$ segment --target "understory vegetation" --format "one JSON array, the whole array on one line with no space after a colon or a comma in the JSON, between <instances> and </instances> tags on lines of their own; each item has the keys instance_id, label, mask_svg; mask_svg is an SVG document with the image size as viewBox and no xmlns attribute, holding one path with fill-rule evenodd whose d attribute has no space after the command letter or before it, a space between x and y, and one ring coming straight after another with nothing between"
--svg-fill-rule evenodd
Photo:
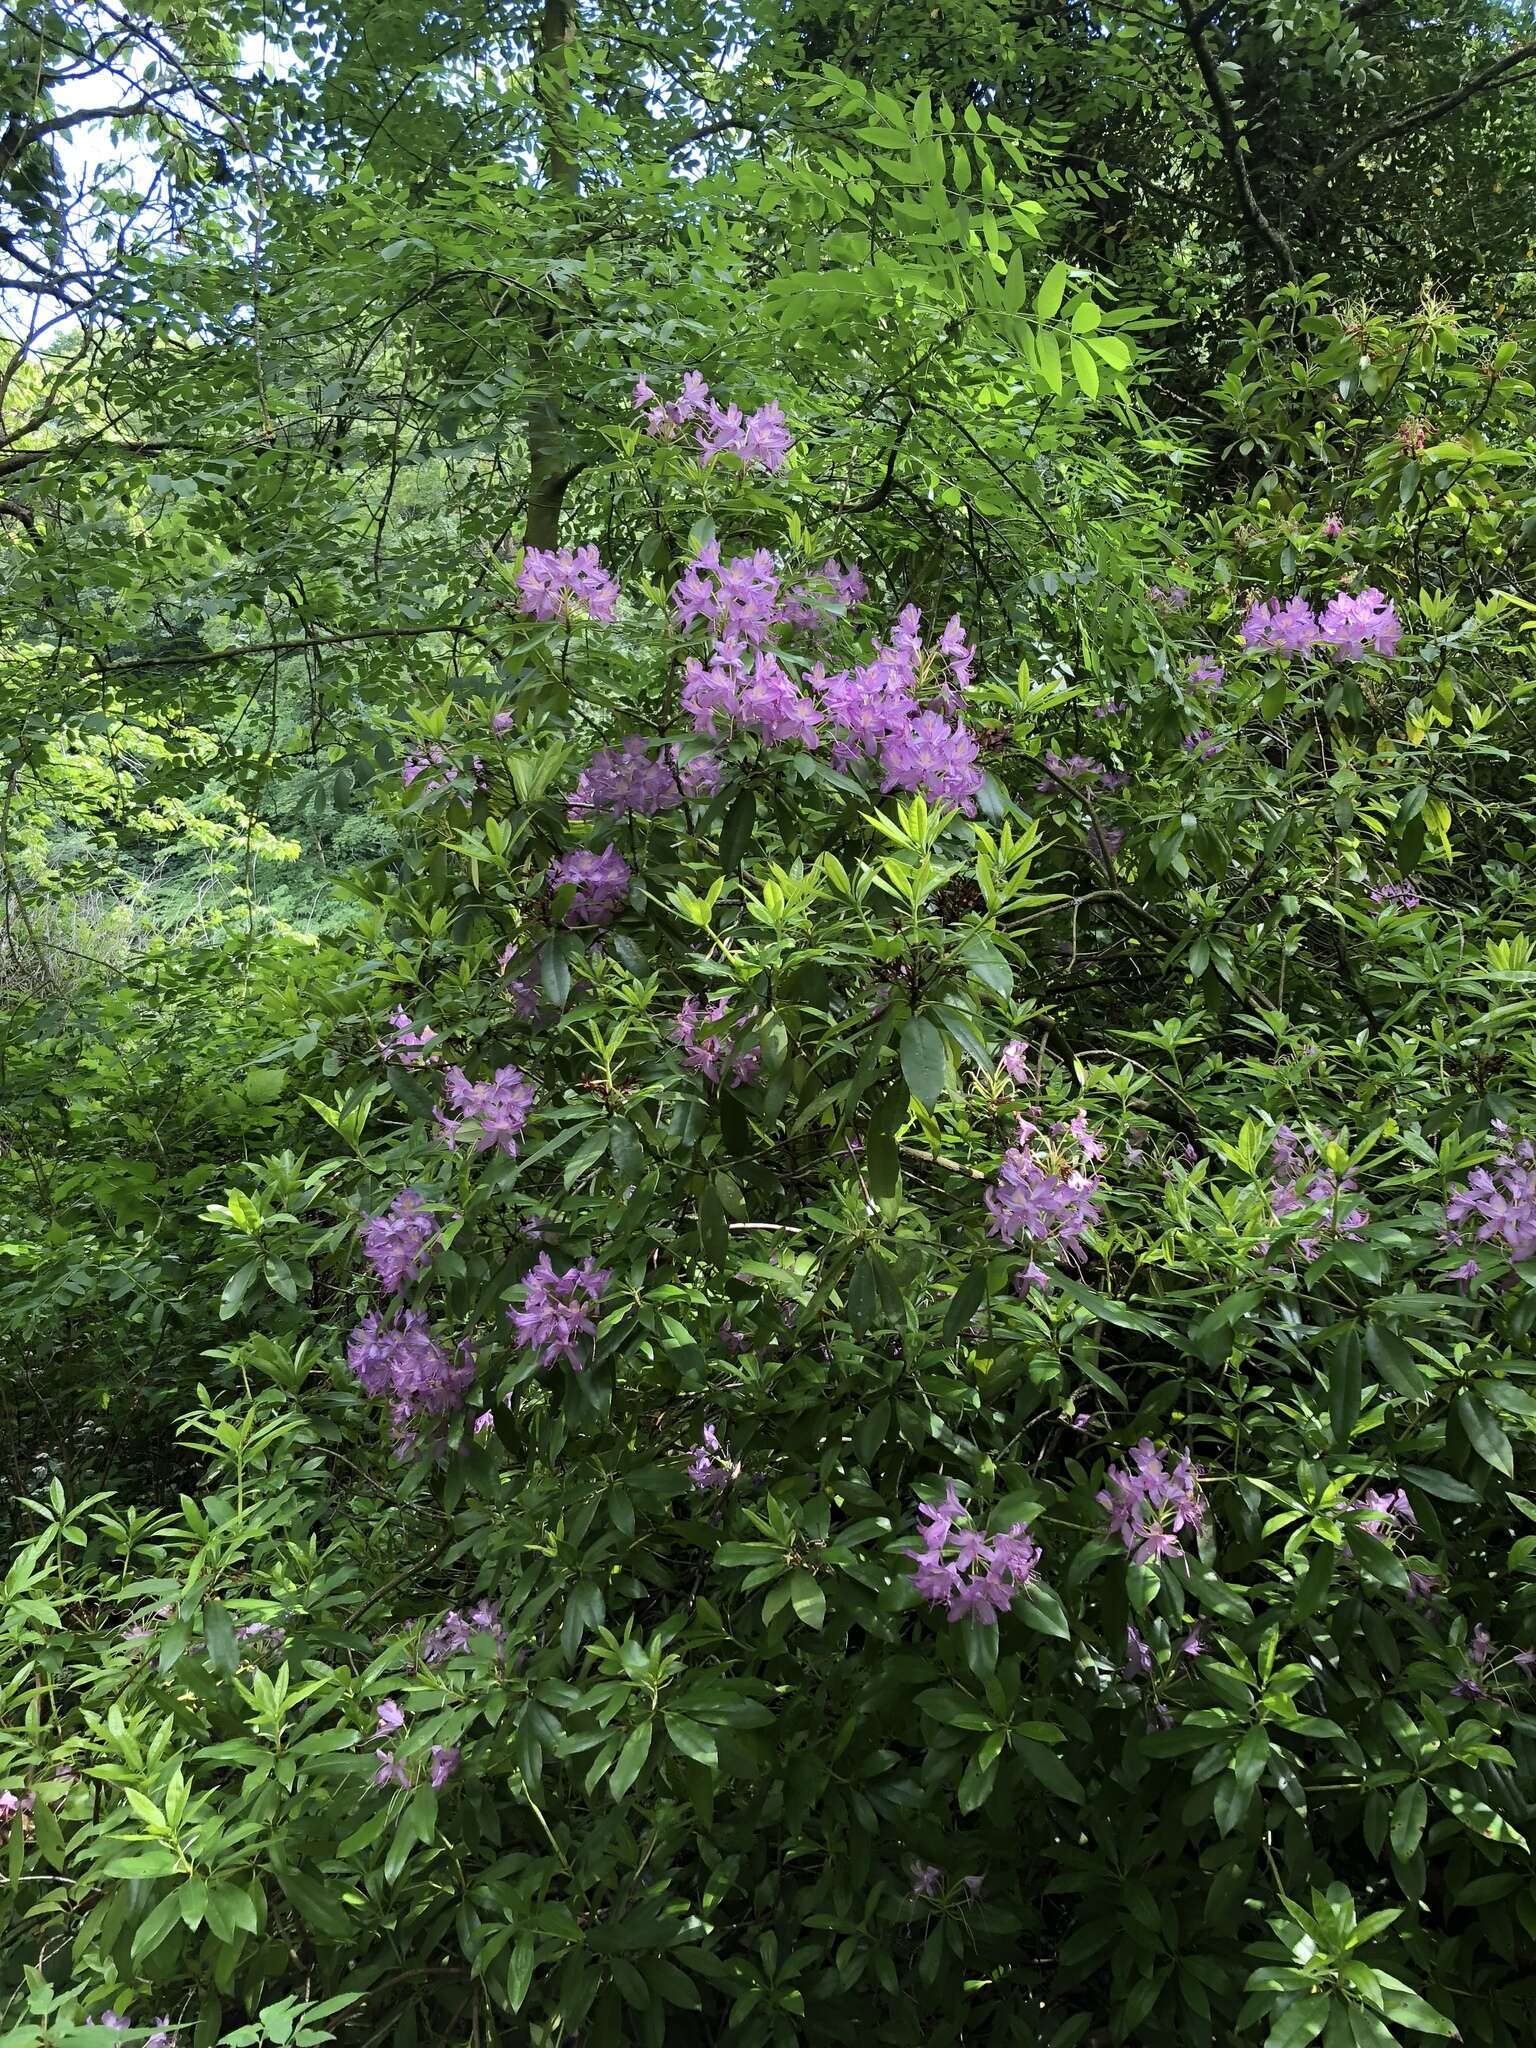
<instances>
[{"instance_id":1,"label":"understory vegetation","mask_svg":"<svg viewBox=\"0 0 1536 2048\"><path fill-rule=\"evenodd\" d=\"M0 1629L0 2048L436 2048L988 2043L988 2048L1382 2048L1434 2039L1517 2048L1536 1992L1536 821L1536 359L1528 220L1536 47L1521 7L1291 0L921 8L543 2L532 9L103 9L54 0L0 24Z\"/></svg>"}]
</instances>

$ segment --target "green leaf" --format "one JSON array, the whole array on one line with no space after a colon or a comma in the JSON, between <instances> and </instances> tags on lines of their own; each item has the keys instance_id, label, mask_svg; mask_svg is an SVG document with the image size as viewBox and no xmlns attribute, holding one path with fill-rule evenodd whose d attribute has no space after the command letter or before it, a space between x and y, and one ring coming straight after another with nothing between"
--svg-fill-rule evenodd
<instances>
[{"instance_id":1,"label":"green leaf","mask_svg":"<svg viewBox=\"0 0 1536 2048\"><path fill-rule=\"evenodd\" d=\"M208 1601L203 1608L202 1623L209 1667L219 1675L228 1676L238 1668L239 1652L232 1622L227 1610L219 1601Z\"/></svg>"},{"instance_id":2,"label":"green leaf","mask_svg":"<svg viewBox=\"0 0 1536 2048\"><path fill-rule=\"evenodd\" d=\"M720 849L721 870L725 873L734 873L738 870L752 835L756 817L756 794L751 788L742 788L734 799L721 832Z\"/></svg>"},{"instance_id":3,"label":"green leaf","mask_svg":"<svg viewBox=\"0 0 1536 2048\"><path fill-rule=\"evenodd\" d=\"M1037 289L1034 306L1036 319L1043 321L1054 319L1062 304L1069 276L1069 265L1064 261L1058 260L1049 269Z\"/></svg>"},{"instance_id":4,"label":"green leaf","mask_svg":"<svg viewBox=\"0 0 1536 2048\"><path fill-rule=\"evenodd\" d=\"M560 942L557 938L550 938L541 948L539 954L539 979L543 995L554 1008L563 1009L568 998L571 986L571 971Z\"/></svg>"},{"instance_id":5,"label":"green leaf","mask_svg":"<svg viewBox=\"0 0 1536 2048\"><path fill-rule=\"evenodd\" d=\"M1427 1815L1427 1795L1423 1783L1414 1779L1401 1788L1393 1807L1390 1836L1393 1853L1404 1862L1414 1854L1424 1829Z\"/></svg>"},{"instance_id":6,"label":"green leaf","mask_svg":"<svg viewBox=\"0 0 1536 2048\"><path fill-rule=\"evenodd\" d=\"M1074 376L1085 397L1091 400L1099 394L1100 378L1097 359L1085 343L1074 337L1071 342L1070 353Z\"/></svg>"},{"instance_id":7,"label":"green leaf","mask_svg":"<svg viewBox=\"0 0 1536 2048\"><path fill-rule=\"evenodd\" d=\"M274 1874L285 1896L312 1932L331 1939L340 1940L347 1938L353 1931L352 1917L340 1900L334 1887L317 1881L304 1873L276 1870Z\"/></svg>"},{"instance_id":8,"label":"green leaf","mask_svg":"<svg viewBox=\"0 0 1536 2048\"><path fill-rule=\"evenodd\" d=\"M227 1281L220 1299L219 1314L221 1319L228 1320L237 1314L248 1290L262 1269L265 1260L259 1254L245 1262Z\"/></svg>"},{"instance_id":9,"label":"green leaf","mask_svg":"<svg viewBox=\"0 0 1536 2048\"><path fill-rule=\"evenodd\" d=\"M1512 1479L1514 1466L1511 1447L1503 1431L1485 1407L1469 1392L1463 1391L1456 1397L1455 1412L1475 1452L1485 1462Z\"/></svg>"},{"instance_id":10,"label":"green leaf","mask_svg":"<svg viewBox=\"0 0 1536 2048\"><path fill-rule=\"evenodd\" d=\"M969 1324L987 1293L988 1269L985 1263L971 1271L955 1290L946 1313L943 1328L943 1340L946 1345L955 1345Z\"/></svg>"},{"instance_id":11,"label":"green leaf","mask_svg":"<svg viewBox=\"0 0 1536 2048\"><path fill-rule=\"evenodd\" d=\"M652 1741L654 1725L652 1720L646 1719L631 1729L623 1744L608 1780L609 1796L616 1801L622 1798L634 1782L647 1759Z\"/></svg>"},{"instance_id":12,"label":"green leaf","mask_svg":"<svg viewBox=\"0 0 1536 2048\"><path fill-rule=\"evenodd\" d=\"M1287 2006L1274 2022L1264 2044L1264 2048L1304 2048L1323 2031L1334 2008L1334 2001L1324 1993L1302 1996Z\"/></svg>"},{"instance_id":13,"label":"green leaf","mask_svg":"<svg viewBox=\"0 0 1536 2048\"><path fill-rule=\"evenodd\" d=\"M947 1058L942 1033L927 1018L913 1017L903 1027L900 1044L900 1058L903 1075L913 1096L928 1109L934 1108L944 1093L947 1081Z\"/></svg>"},{"instance_id":14,"label":"green leaf","mask_svg":"<svg viewBox=\"0 0 1536 2048\"><path fill-rule=\"evenodd\" d=\"M663 1716L669 1738L680 1753L692 1760L713 1769L718 1763L717 1745L713 1734L700 1724L679 1713L669 1712Z\"/></svg>"},{"instance_id":15,"label":"green leaf","mask_svg":"<svg viewBox=\"0 0 1536 2048\"><path fill-rule=\"evenodd\" d=\"M791 1579L790 1602L798 1618L813 1630L821 1630L826 1612L826 1594L817 1582L807 1571L796 1571Z\"/></svg>"},{"instance_id":16,"label":"green leaf","mask_svg":"<svg viewBox=\"0 0 1536 2048\"><path fill-rule=\"evenodd\" d=\"M1026 1625L1040 1633L1065 1640L1070 1638L1070 1629L1060 1598L1048 1587L1035 1580L1024 1588L1016 1610Z\"/></svg>"},{"instance_id":17,"label":"green leaf","mask_svg":"<svg viewBox=\"0 0 1536 2048\"><path fill-rule=\"evenodd\" d=\"M1086 1795L1080 1782L1055 1753L1047 1746L1014 1735L1011 1745L1024 1767L1046 1790L1074 1803L1082 1803Z\"/></svg>"}]
</instances>

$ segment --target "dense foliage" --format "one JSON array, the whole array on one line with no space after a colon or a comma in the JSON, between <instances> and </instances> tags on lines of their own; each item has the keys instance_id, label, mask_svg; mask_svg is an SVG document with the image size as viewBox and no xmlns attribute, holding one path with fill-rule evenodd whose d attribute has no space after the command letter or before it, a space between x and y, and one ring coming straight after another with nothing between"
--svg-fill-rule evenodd
<instances>
[{"instance_id":1,"label":"dense foliage","mask_svg":"<svg viewBox=\"0 0 1536 2048\"><path fill-rule=\"evenodd\" d=\"M1530 127L1515 14L1483 5L1432 32L1371 4L998 10L607 8L550 0L530 20L379 13L132 20L50 7L6 28L0 238L22 327L0 386L6 721L0 733L0 1435L8 1488L0 1718L0 2047L672 2043L1517 2044L1536 1983L1536 1363L1536 950L1529 931L1533 453L1529 281L1504 188ZM82 90L116 91L135 166L71 194L65 139Z\"/></svg>"}]
</instances>

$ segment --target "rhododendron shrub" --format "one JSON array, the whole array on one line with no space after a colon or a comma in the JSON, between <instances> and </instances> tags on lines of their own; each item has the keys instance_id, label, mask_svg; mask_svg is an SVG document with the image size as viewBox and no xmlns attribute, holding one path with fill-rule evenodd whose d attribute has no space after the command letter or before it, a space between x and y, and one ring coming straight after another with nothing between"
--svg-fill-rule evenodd
<instances>
[{"instance_id":1,"label":"rhododendron shrub","mask_svg":"<svg viewBox=\"0 0 1536 2048\"><path fill-rule=\"evenodd\" d=\"M14 1577L15 1686L41 1699L66 1610L76 1692L45 1772L0 1737L0 1835L42 1936L72 1943L88 2009L193 2031L221 2004L351 1997L328 2023L346 2040L987 2043L1517 2041L1532 1947L1529 1747L1536 1699L1532 1198L1536 1081L1503 738L1466 718L1448 776L1434 718L1453 628L1505 661L1488 608L1427 610L1392 546L1338 594L1339 535L1292 527L1235 582L1225 534L1132 552L1071 635L1029 637L963 573L914 588L831 516L797 512L795 420L652 367L636 460L669 544L640 561L588 540L517 566L498 656L379 733L379 789L404 851L356 881L366 920L319 1021L304 1151L249 1168L217 1210L228 1335L182 1430L207 1484L142 1526L50 1494Z\"/></svg>"}]
</instances>

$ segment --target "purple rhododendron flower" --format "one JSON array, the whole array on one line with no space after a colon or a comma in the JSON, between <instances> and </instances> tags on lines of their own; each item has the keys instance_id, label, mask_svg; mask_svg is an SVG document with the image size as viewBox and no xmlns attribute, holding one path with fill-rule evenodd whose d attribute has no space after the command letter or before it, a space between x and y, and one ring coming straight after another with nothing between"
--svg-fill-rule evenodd
<instances>
[{"instance_id":1,"label":"purple rhododendron flower","mask_svg":"<svg viewBox=\"0 0 1536 2048\"><path fill-rule=\"evenodd\" d=\"M1323 537L1331 539L1337 538L1343 533L1343 522L1336 514L1330 514L1324 519L1321 529Z\"/></svg>"},{"instance_id":2,"label":"purple rhododendron flower","mask_svg":"<svg viewBox=\"0 0 1536 2048\"><path fill-rule=\"evenodd\" d=\"M1416 1516L1402 1488L1393 1489L1369 1488L1351 1505L1361 1528L1382 1542L1391 1541L1405 1529L1417 1527Z\"/></svg>"},{"instance_id":3,"label":"purple rhododendron flower","mask_svg":"<svg viewBox=\"0 0 1536 2048\"><path fill-rule=\"evenodd\" d=\"M1188 672L1189 681L1211 693L1221 688L1225 677L1225 667L1213 659L1203 658L1192 663Z\"/></svg>"},{"instance_id":4,"label":"purple rhododendron flower","mask_svg":"<svg viewBox=\"0 0 1536 2048\"><path fill-rule=\"evenodd\" d=\"M773 652L762 648L754 652L735 634L721 637L705 662L692 657L685 665L680 704L700 735L728 738L737 732L754 733L771 745L797 741L813 750L819 745L819 725L816 705L806 696Z\"/></svg>"},{"instance_id":5,"label":"purple rhododendron flower","mask_svg":"<svg viewBox=\"0 0 1536 2048\"><path fill-rule=\"evenodd\" d=\"M378 1767L375 1772L373 1781L376 1787L396 1787L409 1790L410 1780L405 1768L392 1751L380 1748L375 1751Z\"/></svg>"},{"instance_id":6,"label":"purple rhododendron flower","mask_svg":"<svg viewBox=\"0 0 1536 2048\"><path fill-rule=\"evenodd\" d=\"M409 1443L412 1424L421 1416L444 1417L462 1405L464 1394L474 1377L475 1367L461 1346L457 1365L433 1337L425 1315L410 1308L384 1321L374 1312L352 1331L347 1344L347 1364L368 1394L391 1400L394 1426L403 1443Z\"/></svg>"},{"instance_id":7,"label":"purple rhododendron flower","mask_svg":"<svg viewBox=\"0 0 1536 2048\"><path fill-rule=\"evenodd\" d=\"M593 1313L612 1275L589 1258L558 1273L547 1253L543 1253L526 1277L524 1306L507 1311L520 1345L533 1351L541 1369L564 1357L576 1372L584 1369L587 1341L596 1337L596 1324Z\"/></svg>"},{"instance_id":8,"label":"purple rhododendron flower","mask_svg":"<svg viewBox=\"0 0 1536 2048\"><path fill-rule=\"evenodd\" d=\"M721 1491L739 1477L742 1469L721 1446L715 1425L705 1424L701 1443L693 1449L687 1469L692 1484L701 1492Z\"/></svg>"},{"instance_id":9,"label":"purple rhododendron flower","mask_svg":"<svg viewBox=\"0 0 1536 2048\"><path fill-rule=\"evenodd\" d=\"M662 402L643 377L634 385L633 404L645 411L647 431L656 438L671 439L683 425L696 421L695 436L701 467L706 467L721 454L733 454L746 467L758 466L773 474L781 468L793 443L777 401L771 401L744 418L736 405L720 406L711 396L709 386L698 372L687 372L677 399Z\"/></svg>"},{"instance_id":10,"label":"purple rhododendron flower","mask_svg":"<svg viewBox=\"0 0 1536 2048\"><path fill-rule=\"evenodd\" d=\"M1132 1625L1128 1625L1126 1631L1126 1658L1122 1668L1122 1675L1132 1681L1151 1674L1154 1668L1153 1657L1149 1646L1138 1630Z\"/></svg>"},{"instance_id":11,"label":"purple rhododendron flower","mask_svg":"<svg viewBox=\"0 0 1536 2048\"><path fill-rule=\"evenodd\" d=\"M428 1061L436 1056L428 1050L438 1036L429 1025L417 1028L404 1008L397 1008L389 1018L394 1031L390 1038L380 1043L379 1049L385 1060L412 1066Z\"/></svg>"},{"instance_id":12,"label":"purple rhododendron flower","mask_svg":"<svg viewBox=\"0 0 1536 2048\"><path fill-rule=\"evenodd\" d=\"M1351 1202L1358 1189L1353 1175L1336 1173L1322 1165L1312 1144L1299 1138L1285 1125L1277 1126L1271 1144L1271 1162L1280 1177L1270 1183L1270 1205L1276 1219L1286 1219L1312 1211L1320 1212L1306 1234L1297 1236L1297 1248L1308 1262L1318 1257L1324 1237L1359 1239L1370 1220L1368 1210Z\"/></svg>"},{"instance_id":13,"label":"purple rhododendron flower","mask_svg":"<svg viewBox=\"0 0 1536 2048\"><path fill-rule=\"evenodd\" d=\"M1513 1260L1522 1261L1536 1257L1536 1150L1528 1139L1516 1142L1488 1168L1472 1169L1464 1186L1452 1191L1445 1213L1451 1242L1462 1242L1458 1227L1475 1220L1474 1242L1501 1244Z\"/></svg>"},{"instance_id":14,"label":"purple rhododendron flower","mask_svg":"<svg viewBox=\"0 0 1536 2048\"><path fill-rule=\"evenodd\" d=\"M946 1609L952 1623L970 1614L985 1625L995 1625L999 1617L1010 1610L1015 1593L1030 1583L1037 1574L1042 1553L1023 1523L1015 1523L1006 1531L990 1537L973 1527L952 1483L948 1483L942 1504L920 1504L915 1514L922 1548L905 1552L917 1564L910 1581L924 1598Z\"/></svg>"},{"instance_id":15,"label":"purple rhododendron flower","mask_svg":"<svg viewBox=\"0 0 1536 2048\"><path fill-rule=\"evenodd\" d=\"M1110 1533L1117 1535L1138 1564L1181 1554L1185 1535L1198 1533L1206 1513L1196 1471L1187 1453L1180 1453L1171 1465L1167 1461L1173 1454L1159 1449L1146 1437L1130 1451L1130 1470L1109 1466L1106 1486L1095 1498L1108 1513Z\"/></svg>"},{"instance_id":16,"label":"purple rhododendron flower","mask_svg":"<svg viewBox=\"0 0 1536 2048\"><path fill-rule=\"evenodd\" d=\"M714 756L705 751L683 762L675 744L653 752L642 737L633 734L615 747L598 751L583 769L568 804L571 820L582 820L600 814L615 818L631 814L654 816L689 799L712 796L719 787L721 768Z\"/></svg>"},{"instance_id":17,"label":"purple rhododendron flower","mask_svg":"<svg viewBox=\"0 0 1536 2048\"><path fill-rule=\"evenodd\" d=\"M364 1218L362 1233L363 1256L372 1264L385 1293L394 1293L423 1276L431 1248L438 1234L435 1219L423 1197L412 1188L398 1194L385 1212Z\"/></svg>"},{"instance_id":18,"label":"purple rhododendron flower","mask_svg":"<svg viewBox=\"0 0 1536 2048\"><path fill-rule=\"evenodd\" d=\"M551 890L574 884L575 894L563 920L567 926L605 926L611 923L626 900L632 877L631 869L615 848L610 847L599 853L580 848L558 859L549 869L548 880Z\"/></svg>"},{"instance_id":19,"label":"purple rhododendron flower","mask_svg":"<svg viewBox=\"0 0 1536 2048\"><path fill-rule=\"evenodd\" d=\"M1319 639L1344 660L1359 660L1374 652L1387 659L1395 655L1402 628L1392 602L1373 586L1355 594L1340 592L1325 605L1318 622Z\"/></svg>"},{"instance_id":20,"label":"purple rhododendron flower","mask_svg":"<svg viewBox=\"0 0 1536 2048\"><path fill-rule=\"evenodd\" d=\"M456 1773L460 1766L462 1752L458 1745L432 1745L430 1753L429 1780L432 1790L441 1790Z\"/></svg>"},{"instance_id":21,"label":"purple rhododendron flower","mask_svg":"<svg viewBox=\"0 0 1536 2048\"><path fill-rule=\"evenodd\" d=\"M590 544L574 550L527 548L517 579L521 611L540 621L570 620L583 617L602 622L612 621L619 593L617 584L603 567L596 547Z\"/></svg>"},{"instance_id":22,"label":"purple rhododendron flower","mask_svg":"<svg viewBox=\"0 0 1536 2048\"><path fill-rule=\"evenodd\" d=\"M1048 772L1036 785L1037 792L1048 794L1057 791L1064 782L1077 790L1090 790L1096 786L1106 793L1112 793L1124 787L1127 781L1125 774L1110 770L1097 760L1081 754L1074 754L1064 759L1048 748L1041 761Z\"/></svg>"},{"instance_id":23,"label":"purple rhododendron flower","mask_svg":"<svg viewBox=\"0 0 1536 2048\"><path fill-rule=\"evenodd\" d=\"M376 1722L375 1733L380 1735L400 1732L405 1727L405 1719L403 1711L393 1699L385 1699L379 1703L376 1712Z\"/></svg>"},{"instance_id":24,"label":"purple rhododendron flower","mask_svg":"<svg viewBox=\"0 0 1536 2048\"><path fill-rule=\"evenodd\" d=\"M944 1874L940 1867L914 1861L910 1873L911 1879L910 1896L914 1898L925 1898L933 1896L942 1882Z\"/></svg>"},{"instance_id":25,"label":"purple rhododendron flower","mask_svg":"<svg viewBox=\"0 0 1536 2048\"><path fill-rule=\"evenodd\" d=\"M1369 893L1370 901L1384 908L1407 911L1417 908L1421 900L1410 883L1404 880L1390 880L1373 886Z\"/></svg>"},{"instance_id":26,"label":"purple rhododendron flower","mask_svg":"<svg viewBox=\"0 0 1536 2048\"><path fill-rule=\"evenodd\" d=\"M1033 1124L1020 1120L1017 1143L1004 1153L997 1180L986 1190L984 1199L989 1218L986 1231L1008 1246L1028 1244L1034 1253L1049 1252L1075 1263L1086 1255L1086 1233L1098 1225L1102 1215L1093 1198L1102 1182L1061 1160L1037 1156L1030 1143L1038 1134Z\"/></svg>"},{"instance_id":27,"label":"purple rhododendron flower","mask_svg":"<svg viewBox=\"0 0 1536 2048\"><path fill-rule=\"evenodd\" d=\"M1007 1074L1015 1083L1022 1085L1030 1079L1028 1066L1029 1044L1021 1039L1013 1039L1005 1045L1000 1056L1000 1062Z\"/></svg>"},{"instance_id":28,"label":"purple rhododendron flower","mask_svg":"<svg viewBox=\"0 0 1536 2048\"><path fill-rule=\"evenodd\" d=\"M1316 645L1320 634L1317 619L1304 598L1296 595L1282 603L1278 600L1258 601L1251 605L1238 631L1245 646L1263 648L1288 656L1308 654Z\"/></svg>"},{"instance_id":29,"label":"purple rhododendron flower","mask_svg":"<svg viewBox=\"0 0 1536 2048\"><path fill-rule=\"evenodd\" d=\"M514 1064L499 1068L489 1081L471 1082L457 1065L446 1069L443 1089L451 1108L459 1113L453 1118L437 1111L438 1129L450 1147L455 1146L461 1130L467 1124L475 1134L473 1149L476 1154L495 1148L508 1157L518 1156L517 1138L524 1128L535 1099L535 1088Z\"/></svg>"},{"instance_id":30,"label":"purple rhododendron flower","mask_svg":"<svg viewBox=\"0 0 1536 2048\"><path fill-rule=\"evenodd\" d=\"M718 639L741 639L756 649L766 643L776 626L786 622L787 615L781 604L781 578L774 555L765 548L723 563L717 542L708 542L684 569L670 597L679 630L686 632L696 625L705 624Z\"/></svg>"},{"instance_id":31,"label":"purple rhododendron flower","mask_svg":"<svg viewBox=\"0 0 1536 2048\"><path fill-rule=\"evenodd\" d=\"M701 1027L722 1023L729 1006L729 998L723 996L704 1010L692 997L686 999L673 1025L671 1036L684 1050L684 1067L702 1074L715 1087L727 1082L733 1088L750 1084L758 1078L761 1067L761 1050L753 1046L740 1051L740 1034L709 1031Z\"/></svg>"}]
</instances>

